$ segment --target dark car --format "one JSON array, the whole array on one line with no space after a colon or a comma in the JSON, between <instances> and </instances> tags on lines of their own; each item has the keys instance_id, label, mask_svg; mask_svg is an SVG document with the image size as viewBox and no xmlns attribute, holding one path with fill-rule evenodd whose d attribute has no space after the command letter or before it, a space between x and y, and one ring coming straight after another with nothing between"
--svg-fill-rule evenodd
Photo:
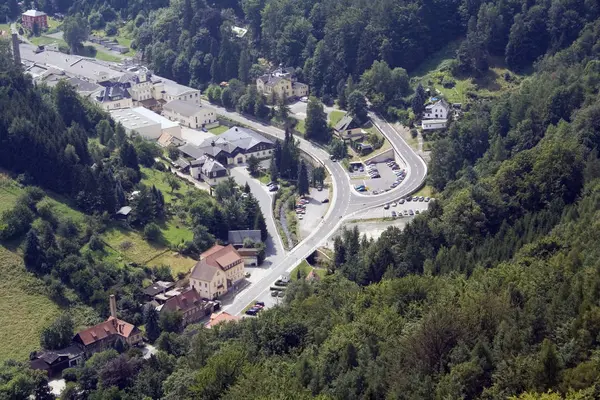
<instances>
[{"instance_id":1,"label":"dark car","mask_svg":"<svg viewBox=\"0 0 600 400\"><path fill-rule=\"evenodd\" d=\"M256 300L255 305L263 307L265 307L265 303L261 301L257 301Z\"/></svg>"},{"instance_id":2,"label":"dark car","mask_svg":"<svg viewBox=\"0 0 600 400\"><path fill-rule=\"evenodd\" d=\"M406 201L410 201L409 202L412 200L412 196L407 196L406 199Z\"/></svg>"},{"instance_id":3,"label":"dark car","mask_svg":"<svg viewBox=\"0 0 600 400\"><path fill-rule=\"evenodd\" d=\"M248 315L255 316L258 312L259 311L255 308L251 308L249 309L244 313Z\"/></svg>"},{"instance_id":4,"label":"dark car","mask_svg":"<svg viewBox=\"0 0 600 400\"><path fill-rule=\"evenodd\" d=\"M272 185L274 186L269 187L269 191L272 192L274 192L278 190L280 188L276 185Z\"/></svg>"},{"instance_id":5,"label":"dark car","mask_svg":"<svg viewBox=\"0 0 600 400\"><path fill-rule=\"evenodd\" d=\"M324 186L321 185L317 186L317 190L320 191L324 190L323 189L323 187Z\"/></svg>"},{"instance_id":6,"label":"dark car","mask_svg":"<svg viewBox=\"0 0 600 400\"><path fill-rule=\"evenodd\" d=\"M325 199L321 202L324 203L329 203L329 199Z\"/></svg>"}]
</instances>

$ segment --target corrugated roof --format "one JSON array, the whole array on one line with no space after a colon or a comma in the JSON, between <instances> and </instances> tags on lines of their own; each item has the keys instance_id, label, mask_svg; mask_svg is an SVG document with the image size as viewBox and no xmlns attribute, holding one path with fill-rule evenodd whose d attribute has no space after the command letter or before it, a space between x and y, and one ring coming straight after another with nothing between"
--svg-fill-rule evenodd
<instances>
[{"instance_id":1,"label":"corrugated roof","mask_svg":"<svg viewBox=\"0 0 600 400\"><path fill-rule=\"evenodd\" d=\"M187 117L191 117L202 111L202 107L198 105L180 100L172 100L165 104L163 107L164 110L169 110L171 111Z\"/></svg>"},{"instance_id":2,"label":"corrugated roof","mask_svg":"<svg viewBox=\"0 0 600 400\"><path fill-rule=\"evenodd\" d=\"M236 230L228 232L228 242L231 244L242 244L246 238L250 238L254 242L261 242L261 230Z\"/></svg>"}]
</instances>

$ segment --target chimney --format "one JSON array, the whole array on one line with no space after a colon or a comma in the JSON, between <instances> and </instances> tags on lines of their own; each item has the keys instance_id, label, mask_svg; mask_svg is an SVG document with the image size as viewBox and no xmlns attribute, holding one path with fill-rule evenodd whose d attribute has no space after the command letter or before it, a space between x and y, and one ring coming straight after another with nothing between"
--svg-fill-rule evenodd
<instances>
[{"instance_id":1,"label":"chimney","mask_svg":"<svg viewBox=\"0 0 600 400\"><path fill-rule=\"evenodd\" d=\"M21 58L19 44L19 40L18 33L14 32L12 32L12 38L13 56L15 64L16 64L21 67Z\"/></svg>"},{"instance_id":2,"label":"chimney","mask_svg":"<svg viewBox=\"0 0 600 400\"><path fill-rule=\"evenodd\" d=\"M116 319L117 317L117 313L116 300L115 295L111 294L109 299L110 305L110 315L114 318Z\"/></svg>"}]
</instances>

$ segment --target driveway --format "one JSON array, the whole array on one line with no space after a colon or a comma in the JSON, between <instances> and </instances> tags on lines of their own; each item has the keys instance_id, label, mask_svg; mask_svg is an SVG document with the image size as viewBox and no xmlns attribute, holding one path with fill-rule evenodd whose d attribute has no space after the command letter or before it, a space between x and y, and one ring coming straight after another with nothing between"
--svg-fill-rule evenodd
<instances>
[{"instance_id":1,"label":"driveway","mask_svg":"<svg viewBox=\"0 0 600 400\"><path fill-rule=\"evenodd\" d=\"M290 111L296 119L300 119L302 120L306 119L307 107L307 103L299 101L289 104ZM329 107L324 105L324 111L328 116L332 111L337 110L333 107Z\"/></svg>"},{"instance_id":2,"label":"driveway","mask_svg":"<svg viewBox=\"0 0 600 400\"><path fill-rule=\"evenodd\" d=\"M272 206L273 196L267 189L266 186L262 185L259 181L251 177L244 166L230 168L230 174L235 180L238 185L243 186L247 183L250 187L252 195L259 201L260 207L266 220L269 237L265 243L267 256L260 268L262 269L267 268L282 261L285 257L285 252L273 218L273 210ZM255 267L249 270L252 274L255 269Z\"/></svg>"}]
</instances>

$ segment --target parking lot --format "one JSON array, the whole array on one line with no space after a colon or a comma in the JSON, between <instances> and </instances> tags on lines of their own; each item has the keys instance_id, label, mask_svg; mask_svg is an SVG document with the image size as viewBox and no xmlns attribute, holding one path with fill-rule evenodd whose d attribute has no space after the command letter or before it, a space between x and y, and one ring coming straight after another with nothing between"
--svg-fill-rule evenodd
<instances>
[{"instance_id":1,"label":"parking lot","mask_svg":"<svg viewBox=\"0 0 600 400\"><path fill-rule=\"evenodd\" d=\"M371 218L391 218L389 217L398 218L411 218L427 210L431 202L436 200L429 199L428 202L423 196L423 199L419 198L416 200L411 197L411 201L406 200L410 197L407 197L390 203L377 209L372 209L371 212L375 216Z\"/></svg>"},{"instance_id":2,"label":"parking lot","mask_svg":"<svg viewBox=\"0 0 600 400\"><path fill-rule=\"evenodd\" d=\"M329 199L329 191L327 187L323 187L321 191L315 188L310 188L310 194L305 198L309 201L305 205L304 214L298 214L301 238L304 238L308 236L315 230L325 214L328 208L329 204L322 202L326 199Z\"/></svg>"},{"instance_id":3,"label":"parking lot","mask_svg":"<svg viewBox=\"0 0 600 400\"><path fill-rule=\"evenodd\" d=\"M353 172L349 173L354 190L360 191L364 194L377 194L388 190L396 186L402 182L403 178L398 176L403 169L403 165L396 164L391 166L384 162L372 164L371 168L361 163L353 163L359 168L355 168ZM377 171L378 174L373 177L369 175L369 171ZM364 190L359 188L364 185Z\"/></svg>"}]
</instances>

